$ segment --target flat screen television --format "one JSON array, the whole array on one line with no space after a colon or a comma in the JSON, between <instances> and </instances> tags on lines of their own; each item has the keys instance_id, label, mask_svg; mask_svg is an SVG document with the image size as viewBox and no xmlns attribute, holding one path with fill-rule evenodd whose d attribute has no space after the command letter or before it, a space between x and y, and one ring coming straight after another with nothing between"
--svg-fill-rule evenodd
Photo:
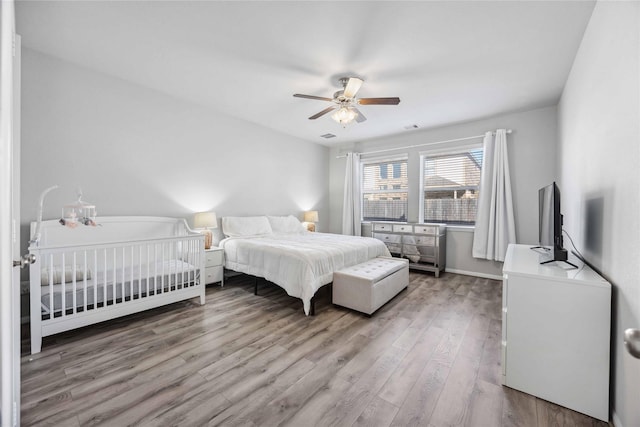
<instances>
[{"instance_id":1,"label":"flat screen television","mask_svg":"<svg viewBox=\"0 0 640 427\"><path fill-rule=\"evenodd\" d=\"M542 187L539 191L539 247L544 249L548 255L548 259L542 263L547 263L555 261L562 261L567 262L568 257L568 253L563 247L563 239L562 232L563 218L560 207L560 192L557 185L554 181L552 184Z\"/></svg>"}]
</instances>

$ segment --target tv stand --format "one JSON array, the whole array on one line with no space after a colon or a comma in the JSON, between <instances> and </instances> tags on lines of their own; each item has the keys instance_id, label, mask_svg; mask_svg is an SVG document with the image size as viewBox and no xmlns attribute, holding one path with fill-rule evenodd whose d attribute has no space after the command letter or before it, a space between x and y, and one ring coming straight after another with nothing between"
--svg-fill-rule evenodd
<instances>
[{"instance_id":1,"label":"tv stand","mask_svg":"<svg viewBox=\"0 0 640 427\"><path fill-rule=\"evenodd\" d=\"M502 380L504 385L607 422L609 418L609 382L610 360L611 285L579 259L571 257L570 261L581 267L567 270L540 265L539 254L530 250L528 245L509 245L503 266L502 349Z\"/></svg>"},{"instance_id":2,"label":"tv stand","mask_svg":"<svg viewBox=\"0 0 640 427\"><path fill-rule=\"evenodd\" d=\"M540 265L542 265L554 262L556 261L563 262L567 264L568 264L574 268L578 269L578 266L572 263L567 260L555 260L551 259L546 261L540 262Z\"/></svg>"},{"instance_id":3,"label":"tv stand","mask_svg":"<svg viewBox=\"0 0 640 427\"><path fill-rule=\"evenodd\" d=\"M546 261L540 262L540 265L542 265L557 261L563 262L573 267L573 268L578 269L578 266L573 263L568 261L568 252L564 249L553 249L553 258ZM541 249L547 253L551 253L552 249L548 247L540 246L534 246L529 248L536 252L541 253L536 249Z\"/></svg>"}]
</instances>

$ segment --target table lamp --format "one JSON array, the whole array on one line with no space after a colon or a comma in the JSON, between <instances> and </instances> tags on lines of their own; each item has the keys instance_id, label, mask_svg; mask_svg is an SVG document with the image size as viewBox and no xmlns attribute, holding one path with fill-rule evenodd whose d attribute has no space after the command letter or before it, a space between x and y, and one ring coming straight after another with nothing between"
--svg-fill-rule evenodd
<instances>
[{"instance_id":1,"label":"table lamp","mask_svg":"<svg viewBox=\"0 0 640 427\"><path fill-rule=\"evenodd\" d=\"M199 229L203 229L202 234L206 235L205 236L205 249L210 249L212 244L212 239L213 235L209 228L217 228L217 218L215 212L200 212L195 214L194 223L194 228Z\"/></svg>"},{"instance_id":2,"label":"table lamp","mask_svg":"<svg viewBox=\"0 0 640 427\"><path fill-rule=\"evenodd\" d=\"M305 213L304 211L303 219L306 224L306 227L308 231L315 231L316 227L315 223L319 222L318 215L318 211L306 211Z\"/></svg>"}]
</instances>

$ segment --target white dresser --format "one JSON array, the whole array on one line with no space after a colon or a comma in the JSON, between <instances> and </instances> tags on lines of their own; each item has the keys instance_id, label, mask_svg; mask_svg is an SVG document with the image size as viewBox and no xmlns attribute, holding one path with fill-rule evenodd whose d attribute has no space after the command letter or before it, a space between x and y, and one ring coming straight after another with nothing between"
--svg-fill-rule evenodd
<instances>
[{"instance_id":1,"label":"white dresser","mask_svg":"<svg viewBox=\"0 0 640 427\"><path fill-rule=\"evenodd\" d=\"M611 285L591 269L571 255L569 260L579 268L574 268L562 262L540 265L541 255L528 245L509 245L503 269L502 373L503 384L574 410L605 421L609 418L610 321L611 315Z\"/></svg>"},{"instance_id":2,"label":"white dresser","mask_svg":"<svg viewBox=\"0 0 640 427\"><path fill-rule=\"evenodd\" d=\"M408 268L435 272L435 277L439 277L439 273L445 269L446 259L446 224L424 223L372 222L372 236L384 242L393 255L406 258L410 261Z\"/></svg>"}]
</instances>

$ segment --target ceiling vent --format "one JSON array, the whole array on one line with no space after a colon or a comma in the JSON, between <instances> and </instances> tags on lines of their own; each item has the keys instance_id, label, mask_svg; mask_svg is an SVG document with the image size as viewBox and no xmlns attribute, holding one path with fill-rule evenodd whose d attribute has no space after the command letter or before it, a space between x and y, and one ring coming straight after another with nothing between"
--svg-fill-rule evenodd
<instances>
[{"instance_id":1,"label":"ceiling vent","mask_svg":"<svg viewBox=\"0 0 640 427\"><path fill-rule=\"evenodd\" d=\"M320 136L323 138L328 139L336 137L336 135L331 133L327 133Z\"/></svg>"}]
</instances>

